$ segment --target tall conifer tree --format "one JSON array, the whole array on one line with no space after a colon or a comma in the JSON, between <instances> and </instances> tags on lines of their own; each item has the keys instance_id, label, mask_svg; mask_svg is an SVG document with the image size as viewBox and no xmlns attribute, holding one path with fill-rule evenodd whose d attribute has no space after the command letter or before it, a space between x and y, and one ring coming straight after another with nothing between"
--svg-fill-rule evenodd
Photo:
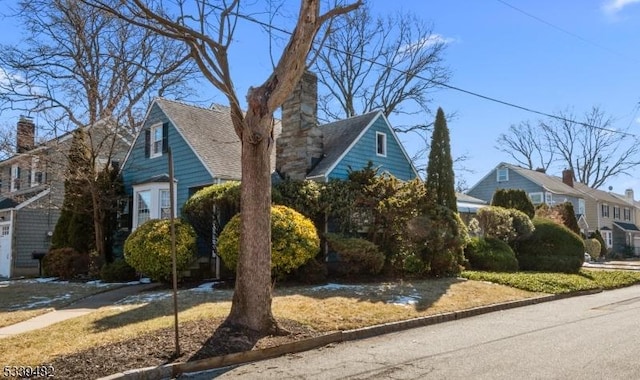
<instances>
[{"instance_id":1,"label":"tall conifer tree","mask_svg":"<svg viewBox=\"0 0 640 380\"><path fill-rule=\"evenodd\" d=\"M457 213L455 189L455 181L453 169L453 162L451 154L449 131L446 122L445 116L442 108L438 108L435 121L431 142L431 147L427 169L427 173L426 184L429 195L435 200L436 204L444 206Z\"/></svg>"}]
</instances>

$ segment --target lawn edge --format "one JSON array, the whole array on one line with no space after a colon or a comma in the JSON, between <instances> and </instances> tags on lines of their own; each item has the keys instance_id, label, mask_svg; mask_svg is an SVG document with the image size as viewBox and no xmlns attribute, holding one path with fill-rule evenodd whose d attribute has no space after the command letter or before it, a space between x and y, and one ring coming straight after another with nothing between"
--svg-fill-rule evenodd
<instances>
[{"instance_id":1,"label":"lawn edge","mask_svg":"<svg viewBox=\"0 0 640 380\"><path fill-rule=\"evenodd\" d=\"M306 351L330 344L362 339L409 329L437 324L489 313L499 311L567 298L594 294L602 292L602 288L568 293L539 296L515 301L510 301L456 311L392 322L356 329L333 332L316 337L264 349L247 351L182 363L174 363L158 366L133 369L103 377L97 380L158 380L174 378L182 374L215 369L268 359L288 354Z\"/></svg>"}]
</instances>

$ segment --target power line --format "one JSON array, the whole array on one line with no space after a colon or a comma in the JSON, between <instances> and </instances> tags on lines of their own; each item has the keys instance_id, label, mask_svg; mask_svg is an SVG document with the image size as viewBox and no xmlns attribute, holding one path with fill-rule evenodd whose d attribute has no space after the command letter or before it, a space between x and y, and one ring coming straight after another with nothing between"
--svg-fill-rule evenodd
<instances>
[{"instance_id":1,"label":"power line","mask_svg":"<svg viewBox=\"0 0 640 380\"><path fill-rule=\"evenodd\" d=\"M524 15L548 26L561 32L577 39L585 43L614 54L626 59L633 61L638 64L638 61L632 58L610 48L606 46L597 43L565 29L543 19L526 11L511 4L503 0L495 0L498 2Z\"/></svg>"},{"instance_id":2,"label":"power line","mask_svg":"<svg viewBox=\"0 0 640 380\"><path fill-rule=\"evenodd\" d=\"M620 135L638 138L639 136L635 134L597 126L551 114L528 107L509 102L451 85L435 80L426 78L420 75L412 74L417 78L433 83L441 87L460 92L506 106L542 116L558 120L566 123L570 123L611 133L621 134ZM330 49L343 54L349 55L378 66L403 74L409 74L405 71L392 66L383 64L371 59L350 53L331 46L326 46ZM231 14L264 27L292 36L292 32L275 26L266 22L261 21L253 17L236 12ZM221 7L212 6L219 10L223 10ZM509 4L505 3L501 0L497 0L509 6Z\"/></svg>"}]
</instances>

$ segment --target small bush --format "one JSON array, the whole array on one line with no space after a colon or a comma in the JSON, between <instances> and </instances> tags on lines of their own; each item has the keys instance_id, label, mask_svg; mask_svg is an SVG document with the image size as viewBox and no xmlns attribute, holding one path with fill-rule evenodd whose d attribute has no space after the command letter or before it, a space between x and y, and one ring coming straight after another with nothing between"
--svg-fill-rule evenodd
<instances>
[{"instance_id":1,"label":"small bush","mask_svg":"<svg viewBox=\"0 0 640 380\"><path fill-rule=\"evenodd\" d=\"M533 220L535 230L530 237L520 242L516 253L518 261L522 270L553 272L578 273L584 261L584 257L585 247L582 238L565 227L550 220L537 218Z\"/></svg>"},{"instance_id":2,"label":"small bush","mask_svg":"<svg viewBox=\"0 0 640 380\"><path fill-rule=\"evenodd\" d=\"M126 262L138 271L154 280L167 282L171 279L172 269L172 249L171 244L170 221L166 219L151 219L140 226L125 240L124 255ZM196 247L196 234L192 227L181 219L175 219L176 248L176 260L178 275L187 269L195 257Z\"/></svg>"},{"instance_id":3,"label":"small bush","mask_svg":"<svg viewBox=\"0 0 640 380\"><path fill-rule=\"evenodd\" d=\"M89 258L88 254L81 254L72 248L66 247L66 248L51 249L45 256L42 263L43 267L43 272L48 276L57 277L64 280L69 280L81 275L86 275L89 270Z\"/></svg>"},{"instance_id":4,"label":"small bush","mask_svg":"<svg viewBox=\"0 0 640 380\"><path fill-rule=\"evenodd\" d=\"M601 250L601 246L600 242L596 239L594 238L590 238L592 239L585 239L584 243L585 245L586 252L590 255L593 260L597 260L600 256Z\"/></svg>"},{"instance_id":5,"label":"small bush","mask_svg":"<svg viewBox=\"0 0 640 380\"><path fill-rule=\"evenodd\" d=\"M518 270L518 262L514 252L509 245L500 239L476 237L472 239L465 249L465 256L474 270L482 270L500 272L514 272Z\"/></svg>"},{"instance_id":6,"label":"small bush","mask_svg":"<svg viewBox=\"0 0 640 380\"><path fill-rule=\"evenodd\" d=\"M589 238L597 239L600 244L600 253L599 257L600 257L604 258L607 254L607 248L603 238L599 230L596 230L596 231L590 234Z\"/></svg>"},{"instance_id":7,"label":"small bush","mask_svg":"<svg viewBox=\"0 0 640 380\"><path fill-rule=\"evenodd\" d=\"M327 234L326 238L329 246L330 251L337 253L339 266L336 274L344 276L367 274L377 274L383 269L385 258L384 254L379 251L378 246L371 242L363 239L357 238L347 237L335 234Z\"/></svg>"},{"instance_id":8,"label":"small bush","mask_svg":"<svg viewBox=\"0 0 640 380\"><path fill-rule=\"evenodd\" d=\"M124 282L133 281L137 279L137 275L135 269L128 264L125 260L121 259L117 259L111 263L108 263L102 266L100 273L100 278L105 282Z\"/></svg>"},{"instance_id":9,"label":"small bush","mask_svg":"<svg viewBox=\"0 0 640 380\"><path fill-rule=\"evenodd\" d=\"M513 227L513 219L509 210L505 208L496 206L490 206L488 207L484 207L478 210L477 217L481 228L485 237L497 238L507 242L515 239L517 235Z\"/></svg>"},{"instance_id":10,"label":"small bush","mask_svg":"<svg viewBox=\"0 0 640 380\"><path fill-rule=\"evenodd\" d=\"M293 271L290 278L291 278L297 282L305 284L318 284L325 283L327 278L327 267L324 262L317 259L312 259L298 268Z\"/></svg>"},{"instance_id":11,"label":"small bush","mask_svg":"<svg viewBox=\"0 0 640 380\"><path fill-rule=\"evenodd\" d=\"M319 240L316 229L312 222L301 214L290 208L278 205L271 207L271 246L272 252L271 263L272 275L278 279L283 279L289 273L315 257L319 251ZM218 245L218 251L226 267L234 272L238 262L240 235L240 214L236 214L229 222L219 236Z\"/></svg>"}]
</instances>

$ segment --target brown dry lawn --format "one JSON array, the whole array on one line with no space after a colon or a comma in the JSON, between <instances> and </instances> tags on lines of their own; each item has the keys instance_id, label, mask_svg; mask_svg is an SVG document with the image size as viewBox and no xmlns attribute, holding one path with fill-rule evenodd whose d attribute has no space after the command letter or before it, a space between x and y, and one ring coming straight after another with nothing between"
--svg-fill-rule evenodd
<instances>
[{"instance_id":1,"label":"brown dry lawn","mask_svg":"<svg viewBox=\"0 0 640 380\"><path fill-rule=\"evenodd\" d=\"M18 280L14 281L0 281L0 327L11 325L68 305L82 298L111 289L120 285L112 284L102 284L55 282L39 282L35 280Z\"/></svg>"},{"instance_id":2,"label":"brown dry lawn","mask_svg":"<svg viewBox=\"0 0 640 380\"><path fill-rule=\"evenodd\" d=\"M55 363L57 373L65 378L75 374L78 378L108 375L119 370L157 365L171 361L173 315L171 292L167 290L158 290L131 297L116 305L102 308L85 316L66 321L41 329L0 340L0 363L12 365L31 365ZM285 323L285 327L297 333L288 338L268 337L256 343L255 348L323 334L331 331L352 329L384 323L466 309L486 305L534 297L542 295L490 283L450 278L446 279L391 282L387 283L291 287L281 287L274 290L273 311L277 318ZM205 346L230 309L231 289L207 289L192 288L179 290L180 328L184 346L182 355L177 361L185 361L204 356L225 353ZM56 299L56 292L66 295L79 284L65 284L59 287L52 284L37 284L32 289L13 287L0 288L0 298L7 310L10 296L16 304L24 301L18 292L47 294ZM87 367L88 360L98 363L88 372L79 372L81 367ZM0 316L4 317L12 312L4 311Z\"/></svg>"}]
</instances>

